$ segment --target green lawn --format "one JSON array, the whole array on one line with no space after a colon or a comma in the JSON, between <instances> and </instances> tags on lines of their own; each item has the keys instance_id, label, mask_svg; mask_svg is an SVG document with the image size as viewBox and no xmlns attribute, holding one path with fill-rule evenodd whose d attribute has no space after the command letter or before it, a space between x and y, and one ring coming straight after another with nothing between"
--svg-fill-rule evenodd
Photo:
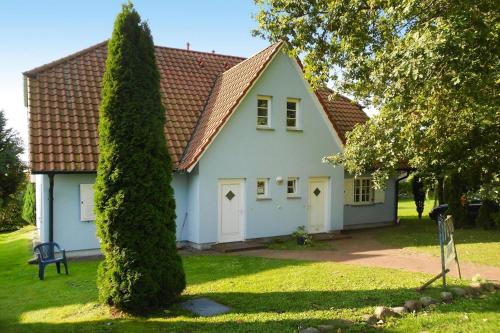
<instances>
[{"instance_id":1,"label":"green lawn","mask_svg":"<svg viewBox=\"0 0 500 333\"><path fill-rule=\"evenodd\" d=\"M0 332L164 332L297 332L300 326L318 325L339 318L356 321L349 331L356 332L459 332L495 332L500 324L500 293L490 294L483 299L460 299L450 305L440 305L433 311L390 321L382 327L377 329L360 322L361 315L372 312L373 306L381 304L394 306L402 304L404 300L421 296L414 290L429 276L395 270L359 267L333 263L316 263L299 261L230 256L192 255L183 258L189 284L182 298L207 296L231 307L231 313L210 318L197 317L175 308L143 318L116 314L96 302L96 275L97 261L70 261L70 276L56 275L54 266L48 268L45 281L37 280L37 266L27 266L26 261L30 256L30 228L9 234L0 234ZM428 291L435 295L438 290Z\"/></svg>"},{"instance_id":2,"label":"green lawn","mask_svg":"<svg viewBox=\"0 0 500 333\"><path fill-rule=\"evenodd\" d=\"M420 222L416 217L415 206L413 200L402 200L400 203L399 214L401 218L401 224L398 228L382 229L376 231L376 238L382 242L387 244L405 248L414 251L423 252L438 256L440 255L440 249L438 241L437 226L428 216L428 212L433 206L433 200L428 200L425 205L424 218ZM458 229L455 233L455 240L460 261L466 261L500 267L500 230L485 230L478 228L473 229Z\"/></svg>"}]
</instances>

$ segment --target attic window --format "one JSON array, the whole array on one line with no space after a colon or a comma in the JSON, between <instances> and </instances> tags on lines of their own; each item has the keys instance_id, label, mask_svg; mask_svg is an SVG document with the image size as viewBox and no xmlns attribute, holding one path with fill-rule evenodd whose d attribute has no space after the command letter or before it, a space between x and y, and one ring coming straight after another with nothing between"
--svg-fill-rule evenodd
<instances>
[{"instance_id":1,"label":"attic window","mask_svg":"<svg viewBox=\"0 0 500 333\"><path fill-rule=\"evenodd\" d=\"M260 128L267 128L271 127L270 115L271 109L271 98L269 97L259 96L257 99L257 127Z\"/></svg>"},{"instance_id":2,"label":"attic window","mask_svg":"<svg viewBox=\"0 0 500 333\"><path fill-rule=\"evenodd\" d=\"M286 125L287 129L298 129L299 127L298 119L299 111L299 100L290 98L288 100L287 98L286 113Z\"/></svg>"}]
</instances>

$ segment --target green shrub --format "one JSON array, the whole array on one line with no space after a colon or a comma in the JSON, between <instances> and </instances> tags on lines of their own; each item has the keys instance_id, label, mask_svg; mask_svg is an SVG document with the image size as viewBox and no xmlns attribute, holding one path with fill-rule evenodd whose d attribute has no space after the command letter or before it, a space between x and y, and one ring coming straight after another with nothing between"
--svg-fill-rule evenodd
<instances>
[{"instance_id":1,"label":"green shrub","mask_svg":"<svg viewBox=\"0 0 500 333\"><path fill-rule=\"evenodd\" d=\"M176 301L185 287L185 277L180 256L176 251L175 228L175 202L171 185L172 175L171 161L167 151L164 133L165 113L160 96L159 73L156 67L153 41L147 24L143 23L132 5L123 5L122 12L117 16L111 38L108 44L108 55L103 82L102 101L100 109L99 134L99 144L100 152L95 191L96 213L96 223L104 258L99 268L97 282L101 301L128 312L141 313L165 307Z\"/></svg>"},{"instance_id":2,"label":"green shrub","mask_svg":"<svg viewBox=\"0 0 500 333\"><path fill-rule=\"evenodd\" d=\"M36 224L36 217L35 192L35 188L33 183L29 182L27 182L26 191L25 189L23 200L23 205L22 218L29 224Z\"/></svg>"},{"instance_id":3,"label":"green shrub","mask_svg":"<svg viewBox=\"0 0 500 333\"><path fill-rule=\"evenodd\" d=\"M485 200L482 205L479 211L478 215L476 219L476 225L485 229L492 229L496 228L497 224L495 220L496 220L496 214L498 214L498 204L493 201Z\"/></svg>"},{"instance_id":4,"label":"green shrub","mask_svg":"<svg viewBox=\"0 0 500 333\"><path fill-rule=\"evenodd\" d=\"M14 231L19 229L27 224L25 220L22 217L22 192L11 195L7 200L5 200L3 205L0 209L0 232Z\"/></svg>"}]
</instances>

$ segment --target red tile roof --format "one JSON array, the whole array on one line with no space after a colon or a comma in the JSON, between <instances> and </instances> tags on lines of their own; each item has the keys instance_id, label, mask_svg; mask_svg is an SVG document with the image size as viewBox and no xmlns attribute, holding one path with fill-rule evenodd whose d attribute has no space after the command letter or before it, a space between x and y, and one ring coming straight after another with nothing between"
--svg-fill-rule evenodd
<instances>
[{"instance_id":1,"label":"red tile roof","mask_svg":"<svg viewBox=\"0 0 500 333\"><path fill-rule=\"evenodd\" d=\"M57 172L95 172L98 160L98 140L97 129L102 79L107 55L107 42L103 42L72 55L24 73L27 80L27 91L29 114L29 145L31 169L32 173ZM162 98L166 111L165 136L174 167L184 169L193 165L213 138L279 48L279 43L270 46L253 57L246 60L240 57L162 47L155 47L156 60L161 79L160 85ZM345 133L357 123L368 119L360 107L346 99L328 100L328 91L319 91L318 95L326 107L330 119L339 132L340 137L345 141Z\"/></svg>"}]
</instances>

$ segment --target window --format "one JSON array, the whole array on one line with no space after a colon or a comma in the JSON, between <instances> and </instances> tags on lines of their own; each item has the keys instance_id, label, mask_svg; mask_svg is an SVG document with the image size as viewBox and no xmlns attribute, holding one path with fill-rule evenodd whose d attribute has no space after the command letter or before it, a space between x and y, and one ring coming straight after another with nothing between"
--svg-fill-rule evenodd
<instances>
[{"instance_id":1,"label":"window","mask_svg":"<svg viewBox=\"0 0 500 333\"><path fill-rule=\"evenodd\" d=\"M257 199L262 199L269 198L269 179L267 178L261 178L257 179L257 191L256 196L257 194Z\"/></svg>"},{"instance_id":2,"label":"window","mask_svg":"<svg viewBox=\"0 0 500 333\"><path fill-rule=\"evenodd\" d=\"M292 129L296 129L299 127L298 124L298 108L299 100L295 99L287 99L286 120L286 124L287 128Z\"/></svg>"},{"instance_id":3,"label":"window","mask_svg":"<svg viewBox=\"0 0 500 333\"><path fill-rule=\"evenodd\" d=\"M258 97L257 102L257 127L271 127L270 117L271 105L271 98L269 97Z\"/></svg>"},{"instance_id":4,"label":"window","mask_svg":"<svg viewBox=\"0 0 500 333\"><path fill-rule=\"evenodd\" d=\"M367 178L361 178L359 179L355 179L354 182L354 202L357 203L369 203L373 201L373 193L372 189L371 180Z\"/></svg>"},{"instance_id":5,"label":"window","mask_svg":"<svg viewBox=\"0 0 500 333\"><path fill-rule=\"evenodd\" d=\"M298 195L298 178L294 177L289 177L287 180L287 196L290 197L297 197Z\"/></svg>"}]
</instances>

